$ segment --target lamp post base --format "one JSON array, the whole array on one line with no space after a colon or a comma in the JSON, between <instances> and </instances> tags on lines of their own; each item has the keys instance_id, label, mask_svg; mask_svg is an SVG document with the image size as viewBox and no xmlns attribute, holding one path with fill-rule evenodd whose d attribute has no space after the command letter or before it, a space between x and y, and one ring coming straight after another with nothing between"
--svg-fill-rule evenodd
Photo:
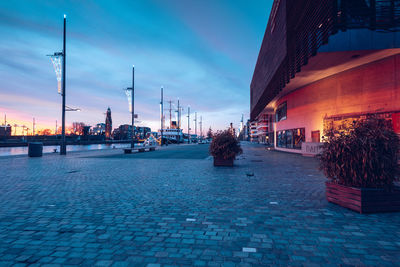
<instances>
[{"instance_id":1,"label":"lamp post base","mask_svg":"<svg viewBox=\"0 0 400 267\"><path fill-rule=\"evenodd\" d=\"M66 155L66 146L62 145L60 148L60 155Z\"/></svg>"}]
</instances>

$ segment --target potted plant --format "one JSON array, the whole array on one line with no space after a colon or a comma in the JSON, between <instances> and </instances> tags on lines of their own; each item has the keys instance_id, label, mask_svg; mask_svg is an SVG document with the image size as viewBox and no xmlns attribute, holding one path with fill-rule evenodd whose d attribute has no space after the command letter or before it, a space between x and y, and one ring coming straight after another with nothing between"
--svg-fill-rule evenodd
<instances>
[{"instance_id":1,"label":"potted plant","mask_svg":"<svg viewBox=\"0 0 400 267\"><path fill-rule=\"evenodd\" d=\"M399 138L393 130L389 122L382 119L374 118L371 118L352 123L354 124L340 133L332 130L328 132L326 141L323 145L323 151L320 157L320 167L329 180L326 184L326 196L328 201L362 213L400 211L400 188L394 184L398 181L399 169L398 161L399 143Z\"/></svg>"},{"instance_id":2,"label":"potted plant","mask_svg":"<svg viewBox=\"0 0 400 267\"><path fill-rule=\"evenodd\" d=\"M239 141L233 136L229 130L224 130L226 131L219 132L213 135L213 138L209 149L210 153L214 158L214 166L233 166L233 162L238 154L242 153L242 149L241 149Z\"/></svg>"}]
</instances>

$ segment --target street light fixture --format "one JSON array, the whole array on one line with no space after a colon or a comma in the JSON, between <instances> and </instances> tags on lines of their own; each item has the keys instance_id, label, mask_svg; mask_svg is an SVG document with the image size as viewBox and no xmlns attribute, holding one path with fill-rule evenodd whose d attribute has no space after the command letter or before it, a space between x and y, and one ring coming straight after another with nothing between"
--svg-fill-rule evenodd
<instances>
[{"instance_id":1,"label":"street light fixture","mask_svg":"<svg viewBox=\"0 0 400 267\"><path fill-rule=\"evenodd\" d=\"M65 108L65 111L75 111L79 112L82 110L79 108L72 108L68 106L65 106L66 110Z\"/></svg>"}]
</instances>

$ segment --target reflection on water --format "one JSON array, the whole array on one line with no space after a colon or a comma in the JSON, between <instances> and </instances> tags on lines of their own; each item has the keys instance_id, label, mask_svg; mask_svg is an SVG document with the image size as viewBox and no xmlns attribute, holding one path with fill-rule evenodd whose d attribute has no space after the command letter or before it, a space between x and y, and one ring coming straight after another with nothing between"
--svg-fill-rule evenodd
<instances>
[{"instance_id":1,"label":"reflection on water","mask_svg":"<svg viewBox=\"0 0 400 267\"><path fill-rule=\"evenodd\" d=\"M89 150L106 149L108 149L130 147L130 144L94 144L90 145L68 145L67 147L67 151L85 151ZM0 156L17 155L26 154L26 156L28 152L28 148L27 146L25 147L0 147ZM59 152L59 146L43 146L43 153L52 153L56 149L57 152Z\"/></svg>"}]
</instances>

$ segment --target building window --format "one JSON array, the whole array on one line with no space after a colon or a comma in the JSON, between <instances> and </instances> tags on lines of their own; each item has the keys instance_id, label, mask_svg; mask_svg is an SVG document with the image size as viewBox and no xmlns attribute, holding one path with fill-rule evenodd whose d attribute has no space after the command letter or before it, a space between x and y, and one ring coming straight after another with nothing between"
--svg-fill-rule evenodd
<instances>
[{"instance_id":1,"label":"building window","mask_svg":"<svg viewBox=\"0 0 400 267\"><path fill-rule=\"evenodd\" d=\"M317 131L313 131L311 132L312 142L320 142L320 132L318 129Z\"/></svg>"},{"instance_id":2,"label":"building window","mask_svg":"<svg viewBox=\"0 0 400 267\"><path fill-rule=\"evenodd\" d=\"M278 147L286 147L286 132L284 131L278 131L277 144Z\"/></svg>"},{"instance_id":3,"label":"building window","mask_svg":"<svg viewBox=\"0 0 400 267\"><path fill-rule=\"evenodd\" d=\"M277 146L282 148L297 149L301 149L302 142L305 142L305 128L299 128L295 129L291 129L289 130L279 131L277 133Z\"/></svg>"},{"instance_id":4,"label":"building window","mask_svg":"<svg viewBox=\"0 0 400 267\"><path fill-rule=\"evenodd\" d=\"M293 130L294 138L293 137L294 143L294 148L297 149L301 149L302 143L303 142L305 142L305 128L298 128Z\"/></svg>"},{"instance_id":5,"label":"building window","mask_svg":"<svg viewBox=\"0 0 400 267\"><path fill-rule=\"evenodd\" d=\"M281 103L278 107L276 111L276 122L283 121L281 120L286 120L287 116L287 102L283 102L285 103Z\"/></svg>"},{"instance_id":6,"label":"building window","mask_svg":"<svg viewBox=\"0 0 400 267\"><path fill-rule=\"evenodd\" d=\"M286 148L288 148L292 149L293 147L293 131L291 130L285 131L286 133Z\"/></svg>"}]
</instances>

